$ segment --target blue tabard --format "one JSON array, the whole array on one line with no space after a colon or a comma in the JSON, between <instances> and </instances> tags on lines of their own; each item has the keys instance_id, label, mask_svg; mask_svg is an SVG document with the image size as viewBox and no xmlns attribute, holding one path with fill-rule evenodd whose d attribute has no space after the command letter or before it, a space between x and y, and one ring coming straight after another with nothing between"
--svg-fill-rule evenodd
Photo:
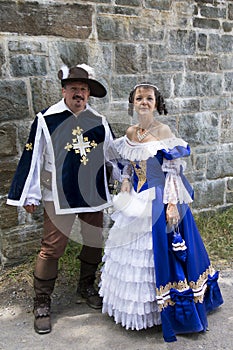
<instances>
[{"instance_id":1,"label":"blue tabard","mask_svg":"<svg viewBox=\"0 0 233 350\"><path fill-rule=\"evenodd\" d=\"M68 110L53 114L48 114L46 109L39 113L33 122L28 140L18 165L8 196L9 204L18 205L23 205L31 182L33 172L40 153L39 151L41 139L43 134L46 141L44 160L50 164L50 168L52 181L51 186L54 200L61 213L88 211L95 211L100 210L107 206L110 198L107 184L104 151L104 144L106 133L106 125L103 124L103 117L94 113L88 108L76 117ZM46 159L48 153L49 160Z\"/></svg>"}]
</instances>

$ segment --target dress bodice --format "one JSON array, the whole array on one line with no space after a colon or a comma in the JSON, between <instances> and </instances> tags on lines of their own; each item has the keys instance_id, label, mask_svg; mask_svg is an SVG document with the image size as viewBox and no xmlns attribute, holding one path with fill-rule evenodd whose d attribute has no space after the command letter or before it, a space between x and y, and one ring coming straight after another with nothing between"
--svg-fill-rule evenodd
<instances>
[{"instance_id":1,"label":"dress bodice","mask_svg":"<svg viewBox=\"0 0 233 350\"><path fill-rule=\"evenodd\" d=\"M182 158L190 155L190 149L188 144L184 140L175 137L157 141L153 141L145 143L140 143L134 142L128 139L126 135L114 141L117 150L122 158L127 159L130 161L133 167L133 184L135 192L140 192L149 188L160 185L164 186L167 172L162 167L164 160L172 164L171 169L177 166L177 170L180 166L180 158Z\"/></svg>"},{"instance_id":2,"label":"dress bodice","mask_svg":"<svg viewBox=\"0 0 233 350\"><path fill-rule=\"evenodd\" d=\"M136 161L131 161L131 163L133 167L133 183L134 189L136 192L140 192L146 189L160 185L164 185L165 181L164 171L163 173L161 166L163 162L163 155L161 151L158 151L156 155L150 157L146 160Z\"/></svg>"}]
</instances>

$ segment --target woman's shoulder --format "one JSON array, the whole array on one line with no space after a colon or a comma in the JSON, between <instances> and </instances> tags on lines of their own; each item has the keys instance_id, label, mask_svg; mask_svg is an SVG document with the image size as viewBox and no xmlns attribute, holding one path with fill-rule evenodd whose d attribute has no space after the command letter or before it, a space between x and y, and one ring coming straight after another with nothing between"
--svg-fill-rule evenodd
<instances>
[{"instance_id":1,"label":"woman's shoulder","mask_svg":"<svg viewBox=\"0 0 233 350\"><path fill-rule=\"evenodd\" d=\"M126 136L130 139L134 136L136 131L137 125L131 125L131 127L130 125L126 131Z\"/></svg>"},{"instance_id":2,"label":"woman's shoulder","mask_svg":"<svg viewBox=\"0 0 233 350\"><path fill-rule=\"evenodd\" d=\"M167 139L174 137L174 135L171 130L169 126L166 124L159 122L158 122L154 129L155 135L158 140L162 140ZM153 129L152 132L153 134Z\"/></svg>"}]
</instances>

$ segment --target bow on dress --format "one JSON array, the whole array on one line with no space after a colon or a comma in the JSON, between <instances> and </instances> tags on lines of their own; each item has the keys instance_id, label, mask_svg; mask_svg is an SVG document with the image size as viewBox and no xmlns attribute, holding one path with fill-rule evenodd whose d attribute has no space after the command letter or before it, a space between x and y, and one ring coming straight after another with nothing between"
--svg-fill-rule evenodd
<instances>
[{"instance_id":1,"label":"bow on dress","mask_svg":"<svg viewBox=\"0 0 233 350\"><path fill-rule=\"evenodd\" d=\"M220 289L217 282L219 277L219 271L216 271L214 275L213 276L209 275L208 276L207 287L208 287L206 292L205 299L205 303L206 311L209 312L211 311L222 304L223 302L223 300L221 294Z\"/></svg>"},{"instance_id":2,"label":"bow on dress","mask_svg":"<svg viewBox=\"0 0 233 350\"><path fill-rule=\"evenodd\" d=\"M180 292L175 289L171 289L170 292L171 300L175 303L174 307L175 311L175 317L177 321L184 325L192 316L194 311L194 299L193 292L191 289Z\"/></svg>"}]
</instances>

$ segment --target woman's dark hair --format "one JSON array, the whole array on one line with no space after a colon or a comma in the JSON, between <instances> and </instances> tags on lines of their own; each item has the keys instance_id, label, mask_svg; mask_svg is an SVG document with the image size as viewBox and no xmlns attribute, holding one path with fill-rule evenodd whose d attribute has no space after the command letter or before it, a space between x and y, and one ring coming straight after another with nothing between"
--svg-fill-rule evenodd
<instances>
[{"instance_id":1,"label":"woman's dark hair","mask_svg":"<svg viewBox=\"0 0 233 350\"><path fill-rule=\"evenodd\" d=\"M133 106L134 96L137 88L140 87L149 88L153 88L154 90L156 101L156 106L157 110L160 115L164 113L166 116L168 113L168 112L166 108L164 99L157 87L153 84L149 82L143 82L141 83L136 85L132 91L130 93L128 101L129 102L128 109L128 114L131 116L133 116Z\"/></svg>"}]
</instances>

